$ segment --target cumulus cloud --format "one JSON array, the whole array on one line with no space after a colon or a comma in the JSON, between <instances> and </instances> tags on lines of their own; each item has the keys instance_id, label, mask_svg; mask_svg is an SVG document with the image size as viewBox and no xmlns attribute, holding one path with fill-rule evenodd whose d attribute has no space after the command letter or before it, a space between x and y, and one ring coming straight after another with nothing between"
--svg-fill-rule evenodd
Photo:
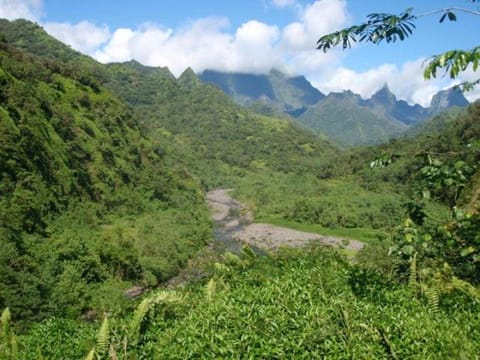
<instances>
[{"instance_id":1,"label":"cumulus cloud","mask_svg":"<svg viewBox=\"0 0 480 360\"><path fill-rule=\"evenodd\" d=\"M294 22L286 26L283 32L283 43L288 49L297 51L302 50L308 50L315 48L317 39L324 34L332 32L346 25L349 19L346 1L342 0L321 0L307 6L301 11L299 21Z\"/></svg>"},{"instance_id":2,"label":"cumulus cloud","mask_svg":"<svg viewBox=\"0 0 480 360\"><path fill-rule=\"evenodd\" d=\"M208 18L192 22L182 30L165 29L153 24L145 25L136 30L126 29L119 29L114 32L108 43L94 54L97 59L102 62L123 61L131 59L135 59L147 65L158 66L168 66L175 75L179 75L186 67L191 67L198 72L212 68L223 71L252 72L256 73L269 71L273 67L281 65L281 58L274 48L275 43L279 37L279 29L275 26L271 26L254 20L244 23L232 34L225 30L230 26L228 20L224 18Z\"/></svg>"},{"instance_id":3,"label":"cumulus cloud","mask_svg":"<svg viewBox=\"0 0 480 360\"><path fill-rule=\"evenodd\" d=\"M299 10L298 20L282 29L256 20L247 21L232 32L227 18L207 18L194 21L180 29L165 29L158 25L152 24L141 26L137 29L116 29L106 44L94 52L94 57L103 62L122 61L135 59L147 65L158 66L168 66L175 75L179 74L187 67L191 67L198 73L208 68L223 71L264 73L275 67L286 71L294 69L299 73L318 69L327 63L335 62L338 57L337 53L323 54L314 50L316 38L325 32L332 31L345 24L348 18L345 0L320 0L303 7ZM278 7L298 5L298 1L286 0L276 0L271 3Z\"/></svg>"},{"instance_id":4,"label":"cumulus cloud","mask_svg":"<svg viewBox=\"0 0 480 360\"><path fill-rule=\"evenodd\" d=\"M91 55L102 44L110 39L110 32L107 26L98 26L87 21L83 21L76 24L62 23L46 23L42 25L48 33L65 43L69 45L76 50Z\"/></svg>"},{"instance_id":5,"label":"cumulus cloud","mask_svg":"<svg viewBox=\"0 0 480 360\"><path fill-rule=\"evenodd\" d=\"M0 0L0 18L5 18L11 20L22 18L34 21L36 21L41 17L43 4L42 0Z\"/></svg>"}]
</instances>

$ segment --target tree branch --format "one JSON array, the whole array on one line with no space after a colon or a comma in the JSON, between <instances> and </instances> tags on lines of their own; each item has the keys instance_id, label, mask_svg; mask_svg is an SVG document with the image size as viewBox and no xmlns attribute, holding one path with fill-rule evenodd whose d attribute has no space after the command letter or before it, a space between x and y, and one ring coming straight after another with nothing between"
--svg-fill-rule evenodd
<instances>
[{"instance_id":1,"label":"tree branch","mask_svg":"<svg viewBox=\"0 0 480 360\"><path fill-rule=\"evenodd\" d=\"M441 13L445 13L453 11L457 11L466 13L477 16L480 16L480 12L468 9L456 7L451 7L447 8L441 9L434 11L417 15L416 14L416 18L420 18L435 15Z\"/></svg>"}]
</instances>

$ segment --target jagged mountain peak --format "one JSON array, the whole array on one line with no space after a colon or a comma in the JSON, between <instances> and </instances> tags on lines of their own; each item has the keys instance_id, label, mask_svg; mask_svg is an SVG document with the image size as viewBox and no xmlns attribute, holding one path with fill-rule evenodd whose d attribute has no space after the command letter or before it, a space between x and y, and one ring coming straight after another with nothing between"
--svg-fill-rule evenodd
<instances>
[{"instance_id":1,"label":"jagged mountain peak","mask_svg":"<svg viewBox=\"0 0 480 360\"><path fill-rule=\"evenodd\" d=\"M378 103L389 107L394 105L397 100L396 96L393 93L390 89L387 83L385 83L377 92L373 94L370 100L376 103Z\"/></svg>"},{"instance_id":2,"label":"jagged mountain peak","mask_svg":"<svg viewBox=\"0 0 480 360\"><path fill-rule=\"evenodd\" d=\"M432 112L439 112L451 107L466 107L469 103L468 101L460 90L454 87L447 89L441 91L434 95L432 99L430 109L431 107Z\"/></svg>"},{"instance_id":3,"label":"jagged mountain peak","mask_svg":"<svg viewBox=\"0 0 480 360\"><path fill-rule=\"evenodd\" d=\"M302 113L307 106L313 105L326 96L312 86L304 76L291 76L273 67L268 74L259 74L229 73L212 70L206 70L199 76L202 81L216 85L241 105L251 106L259 101L263 103L269 103L276 111L283 112L294 115Z\"/></svg>"},{"instance_id":4,"label":"jagged mountain peak","mask_svg":"<svg viewBox=\"0 0 480 360\"><path fill-rule=\"evenodd\" d=\"M191 87L196 87L200 85L201 81L191 67L187 67L189 68L185 69L178 79L178 81L182 86Z\"/></svg>"},{"instance_id":5,"label":"jagged mountain peak","mask_svg":"<svg viewBox=\"0 0 480 360\"><path fill-rule=\"evenodd\" d=\"M344 100L346 100L358 103L362 102L362 98L357 94L350 90L345 90L341 92L332 92L328 94L326 98L334 98Z\"/></svg>"},{"instance_id":6,"label":"jagged mountain peak","mask_svg":"<svg viewBox=\"0 0 480 360\"><path fill-rule=\"evenodd\" d=\"M138 71L144 74L159 73L169 78L175 79L174 75L173 75L168 67L155 67L144 65L133 58L132 60L126 62L120 63Z\"/></svg>"}]
</instances>

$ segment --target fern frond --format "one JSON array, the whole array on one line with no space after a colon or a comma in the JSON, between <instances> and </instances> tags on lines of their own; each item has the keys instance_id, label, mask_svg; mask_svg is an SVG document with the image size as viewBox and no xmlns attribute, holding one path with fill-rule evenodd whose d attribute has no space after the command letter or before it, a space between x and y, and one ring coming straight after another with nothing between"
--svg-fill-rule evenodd
<instances>
[{"instance_id":1,"label":"fern frond","mask_svg":"<svg viewBox=\"0 0 480 360\"><path fill-rule=\"evenodd\" d=\"M86 360L95 360L96 355L95 348L95 347L91 349L91 350L85 359Z\"/></svg>"},{"instance_id":2,"label":"fern frond","mask_svg":"<svg viewBox=\"0 0 480 360\"><path fill-rule=\"evenodd\" d=\"M227 252L222 256L224 257L224 261L227 266L237 267L241 268L244 264L240 257L232 253L228 252Z\"/></svg>"},{"instance_id":3,"label":"fern frond","mask_svg":"<svg viewBox=\"0 0 480 360\"><path fill-rule=\"evenodd\" d=\"M101 327L97 336L97 343L96 347L97 349L97 353L100 357L107 354L110 344L110 329L108 317L106 316L102 323Z\"/></svg>"},{"instance_id":4,"label":"fern frond","mask_svg":"<svg viewBox=\"0 0 480 360\"><path fill-rule=\"evenodd\" d=\"M212 301L216 292L216 285L217 287L216 281L212 278L211 278L206 285L205 290L207 299L209 302Z\"/></svg>"},{"instance_id":5,"label":"fern frond","mask_svg":"<svg viewBox=\"0 0 480 360\"><path fill-rule=\"evenodd\" d=\"M18 344L17 337L16 335L12 333L11 335L10 344L10 354L12 359L17 359L18 349Z\"/></svg>"},{"instance_id":6,"label":"fern frond","mask_svg":"<svg viewBox=\"0 0 480 360\"><path fill-rule=\"evenodd\" d=\"M416 259L416 255L415 253L411 260L410 264L409 275L409 279L408 284L409 288L412 293L416 293L417 287L417 268Z\"/></svg>"},{"instance_id":7,"label":"fern frond","mask_svg":"<svg viewBox=\"0 0 480 360\"><path fill-rule=\"evenodd\" d=\"M468 282L460 279L454 276L453 276L451 280L451 284L452 288L458 290L471 297L475 299L480 299L480 293L478 289Z\"/></svg>"},{"instance_id":8,"label":"fern frond","mask_svg":"<svg viewBox=\"0 0 480 360\"><path fill-rule=\"evenodd\" d=\"M5 354L7 359L16 359L18 350L17 338L11 327L11 314L8 307L3 310L3 311L0 317L1 328L0 337L0 357Z\"/></svg>"},{"instance_id":9,"label":"fern frond","mask_svg":"<svg viewBox=\"0 0 480 360\"><path fill-rule=\"evenodd\" d=\"M147 297L138 305L135 311L129 327L130 329L130 335L133 343L137 342L141 327L145 316L148 312L150 308L151 299Z\"/></svg>"},{"instance_id":10,"label":"fern frond","mask_svg":"<svg viewBox=\"0 0 480 360\"><path fill-rule=\"evenodd\" d=\"M425 287L424 292L431 311L434 313L438 313L439 311L439 293L436 288L431 288Z\"/></svg>"},{"instance_id":11,"label":"fern frond","mask_svg":"<svg viewBox=\"0 0 480 360\"><path fill-rule=\"evenodd\" d=\"M7 338L10 331L11 314L9 309L8 307L4 309L0 318L0 322L2 326L3 335Z\"/></svg>"},{"instance_id":12,"label":"fern frond","mask_svg":"<svg viewBox=\"0 0 480 360\"><path fill-rule=\"evenodd\" d=\"M183 298L177 292L171 291L161 291L153 296L151 301L152 305L166 304L170 304L179 303L183 301Z\"/></svg>"},{"instance_id":13,"label":"fern frond","mask_svg":"<svg viewBox=\"0 0 480 360\"><path fill-rule=\"evenodd\" d=\"M140 303L136 309L129 327L131 340L134 344L138 342L141 331L142 325L148 312L155 308L155 306L163 304L170 304L182 302L183 298L177 293L172 291L161 291L151 296L146 298Z\"/></svg>"}]
</instances>

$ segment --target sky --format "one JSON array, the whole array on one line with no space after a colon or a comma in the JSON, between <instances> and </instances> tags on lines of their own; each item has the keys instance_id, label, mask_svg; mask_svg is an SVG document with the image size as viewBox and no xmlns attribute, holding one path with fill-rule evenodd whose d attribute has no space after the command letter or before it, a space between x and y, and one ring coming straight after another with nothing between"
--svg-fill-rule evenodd
<instances>
[{"instance_id":1,"label":"sky","mask_svg":"<svg viewBox=\"0 0 480 360\"><path fill-rule=\"evenodd\" d=\"M428 106L434 93L465 80L475 80L479 75L469 70L454 81L445 76L430 82L423 79L423 64L428 57L451 49L470 49L477 45L480 16L458 13L458 21L439 23L439 15L421 17L416 24L417 28L412 37L401 43L376 45L358 44L348 51L337 49L324 53L314 48L320 36L363 21L367 14L375 12L399 12L413 6L415 14L425 14L438 9L456 6L478 11L479 5L472 5L466 0L315 0L204 0L0 0L0 17L9 19L24 18L37 22L50 34L75 49L90 56L103 63L127 61L133 59L150 66L168 66L177 77L189 66L198 73L208 69L231 72L268 73L273 67L292 75L303 75L316 87L325 93L350 89L367 99L385 84L402 100ZM466 94L470 101L480 98L480 88Z\"/></svg>"}]
</instances>

